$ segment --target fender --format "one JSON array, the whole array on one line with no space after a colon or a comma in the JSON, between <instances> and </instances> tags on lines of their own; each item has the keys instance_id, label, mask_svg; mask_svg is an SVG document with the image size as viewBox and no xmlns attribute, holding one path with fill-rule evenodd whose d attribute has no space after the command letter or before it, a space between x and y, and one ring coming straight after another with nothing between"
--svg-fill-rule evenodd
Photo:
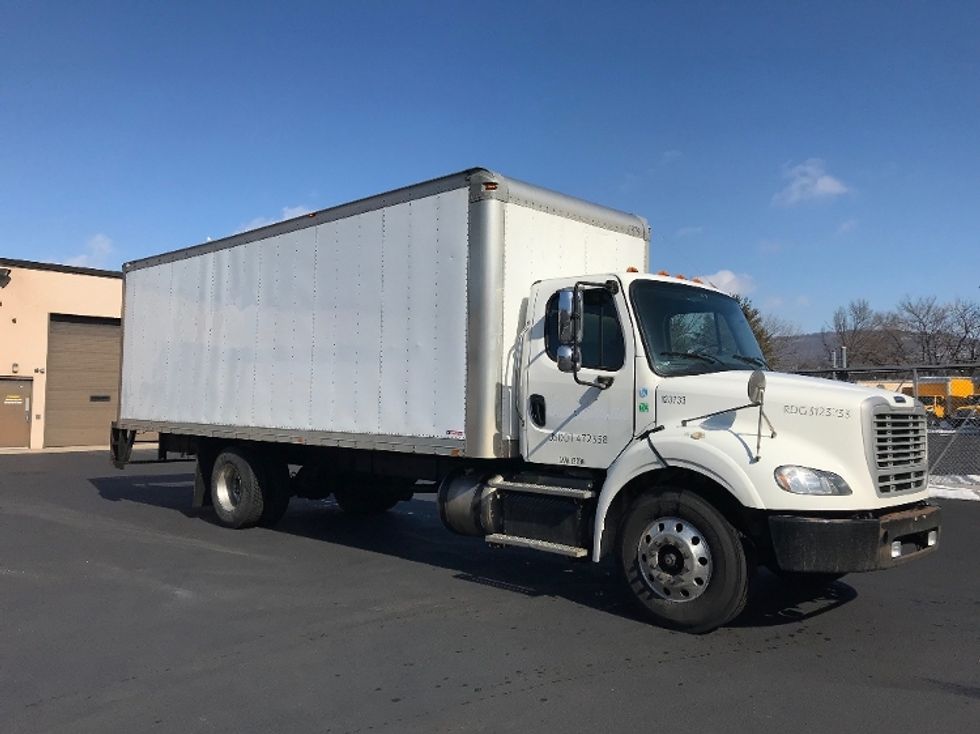
<instances>
[{"instance_id":1,"label":"fender","mask_svg":"<svg viewBox=\"0 0 980 734\"><path fill-rule=\"evenodd\" d=\"M688 434L671 434L659 433L652 436L653 444L668 466L688 469L708 477L732 494L744 507L763 508L763 503L760 495L743 468L727 453L705 440L694 441ZM650 448L645 439L635 441L620 454L610 467L598 498L594 526L592 561L599 562L606 515L614 499L628 483L642 474L665 468Z\"/></svg>"}]
</instances>

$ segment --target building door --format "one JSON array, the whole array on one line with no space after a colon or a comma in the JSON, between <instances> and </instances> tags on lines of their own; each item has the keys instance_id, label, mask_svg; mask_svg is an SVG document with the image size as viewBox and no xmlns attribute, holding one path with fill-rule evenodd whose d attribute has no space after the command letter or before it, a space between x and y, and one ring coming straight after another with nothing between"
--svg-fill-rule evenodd
<instances>
[{"instance_id":1,"label":"building door","mask_svg":"<svg viewBox=\"0 0 980 734\"><path fill-rule=\"evenodd\" d=\"M14 379L0 378L0 447L28 447L30 443L31 421L32 381L24 379Z\"/></svg>"},{"instance_id":2,"label":"building door","mask_svg":"<svg viewBox=\"0 0 980 734\"><path fill-rule=\"evenodd\" d=\"M118 319L52 315L49 328L45 416L45 447L108 445L111 422L116 418L120 369L121 341L121 327Z\"/></svg>"}]
</instances>

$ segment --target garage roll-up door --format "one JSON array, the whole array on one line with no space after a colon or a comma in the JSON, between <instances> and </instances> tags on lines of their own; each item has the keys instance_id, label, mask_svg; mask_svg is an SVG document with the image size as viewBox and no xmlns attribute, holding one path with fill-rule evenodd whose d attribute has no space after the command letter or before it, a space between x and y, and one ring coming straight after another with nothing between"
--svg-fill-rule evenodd
<instances>
[{"instance_id":1,"label":"garage roll-up door","mask_svg":"<svg viewBox=\"0 0 980 734\"><path fill-rule=\"evenodd\" d=\"M117 410L120 360L120 321L116 319L69 316L52 314L49 327L48 354L46 369L45 446L102 445L108 444L110 422L115 419Z\"/></svg>"}]
</instances>

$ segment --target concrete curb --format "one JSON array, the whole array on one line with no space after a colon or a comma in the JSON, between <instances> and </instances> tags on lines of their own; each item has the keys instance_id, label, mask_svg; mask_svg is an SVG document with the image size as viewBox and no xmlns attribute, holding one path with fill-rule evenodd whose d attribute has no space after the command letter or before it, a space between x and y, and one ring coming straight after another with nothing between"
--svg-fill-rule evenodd
<instances>
[{"instance_id":1,"label":"concrete curb","mask_svg":"<svg viewBox=\"0 0 980 734\"><path fill-rule=\"evenodd\" d=\"M5 455L37 455L48 454L71 453L98 452L100 451L109 452L109 446L105 445L101 446L88 446L54 447L35 449L18 447L14 448L0 448L0 456ZM138 445L134 446L134 451L149 450L156 450L156 444L142 446Z\"/></svg>"}]
</instances>

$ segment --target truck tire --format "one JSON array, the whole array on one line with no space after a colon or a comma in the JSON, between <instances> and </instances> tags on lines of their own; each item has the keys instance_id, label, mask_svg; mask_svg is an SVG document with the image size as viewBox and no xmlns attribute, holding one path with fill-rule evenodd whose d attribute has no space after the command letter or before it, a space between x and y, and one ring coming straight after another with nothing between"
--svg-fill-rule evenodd
<instances>
[{"instance_id":1,"label":"truck tire","mask_svg":"<svg viewBox=\"0 0 980 734\"><path fill-rule=\"evenodd\" d=\"M266 481L263 485L263 510L257 525L269 528L276 525L287 511L291 496L289 469L285 461L270 457L265 463L264 470Z\"/></svg>"},{"instance_id":2,"label":"truck tire","mask_svg":"<svg viewBox=\"0 0 980 734\"><path fill-rule=\"evenodd\" d=\"M265 495L271 495L274 491L273 483L267 477L266 467L254 456L238 448L227 448L219 453L214 462L212 477L212 500L214 509L221 523L231 528L244 528L256 525L260 520L266 507Z\"/></svg>"},{"instance_id":3,"label":"truck tire","mask_svg":"<svg viewBox=\"0 0 980 734\"><path fill-rule=\"evenodd\" d=\"M734 619L743 609L747 599L750 574L745 550L738 532L724 516L703 498L689 491L662 487L657 492L639 496L626 514L620 535L622 565L627 585L646 614L661 626L696 633L708 632Z\"/></svg>"}]
</instances>

